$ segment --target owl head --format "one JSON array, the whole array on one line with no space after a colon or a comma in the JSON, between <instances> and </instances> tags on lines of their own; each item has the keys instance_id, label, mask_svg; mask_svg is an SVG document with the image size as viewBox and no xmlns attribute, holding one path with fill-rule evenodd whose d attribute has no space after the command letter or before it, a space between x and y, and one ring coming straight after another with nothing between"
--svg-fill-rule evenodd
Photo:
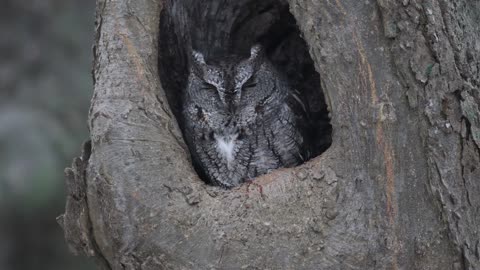
<instances>
[{"instance_id":1,"label":"owl head","mask_svg":"<svg viewBox=\"0 0 480 270\"><path fill-rule=\"evenodd\" d=\"M192 51L192 69L191 74L197 79L197 83L202 84L194 87L193 91L201 91L195 94L205 99L203 103L216 103L218 110L222 108L228 111L233 112L237 110L242 104L242 100L245 101L252 94L248 91L256 91L257 84L256 75L262 67L265 62L265 58L260 45L255 45L250 50L250 56L245 59L237 57L229 57L213 62L207 62L203 54L197 51Z\"/></svg>"}]
</instances>

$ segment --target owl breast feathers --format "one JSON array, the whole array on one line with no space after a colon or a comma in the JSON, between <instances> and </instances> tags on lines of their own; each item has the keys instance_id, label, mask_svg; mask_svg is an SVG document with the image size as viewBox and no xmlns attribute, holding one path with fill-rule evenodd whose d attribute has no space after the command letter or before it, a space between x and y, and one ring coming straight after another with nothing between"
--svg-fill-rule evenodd
<instances>
[{"instance_id":1,"label":"owl breast feathers","mask_svg":"<svg viewBox=\"0 0 480 270\"><path fill-rule=\"evenodd\" d=\"M188 84L182 101L183 131L197 171L210 183L228 188L236 186L245 181L280 167L289 167L297 165L303 161L305 154L303 150L304 138L299 124L304 120L303 104L293 90L262 53L261 46L252 47L249 58L243 59L233 56L215 62L207 63L201 53L193 51Z\"/></svg>"}]
</instances>

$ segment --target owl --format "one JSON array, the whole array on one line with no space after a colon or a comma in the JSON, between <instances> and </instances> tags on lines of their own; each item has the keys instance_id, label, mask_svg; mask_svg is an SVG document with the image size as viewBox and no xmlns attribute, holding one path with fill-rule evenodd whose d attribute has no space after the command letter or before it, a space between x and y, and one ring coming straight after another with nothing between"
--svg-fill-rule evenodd
<instances>
[{"instance_id":1,"label":"owl","mask_svg":"<svg viewBox=\"0 0 480 270\"><path fill-rule=\"evenodd\" d=\"M290 88L286 80L267 59L260 45L256 45L251 48L249 57L230 56L207 62L201 52L193 51L187 86L182 99L182 123L184 136L189 147L195 167L201 176L212 184L228 188L237 186L243 182L280 167L290 167L300 164L305 158L304 144L305 140L300 123L304 121L305 113L304 104L294 90Z\"/></svg>"}]
</instances>

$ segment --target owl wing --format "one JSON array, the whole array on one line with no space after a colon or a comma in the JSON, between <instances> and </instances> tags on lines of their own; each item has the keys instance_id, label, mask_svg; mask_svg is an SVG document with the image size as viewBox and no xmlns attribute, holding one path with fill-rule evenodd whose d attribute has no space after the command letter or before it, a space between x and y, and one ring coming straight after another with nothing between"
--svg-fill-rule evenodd
<instances>
[{"instance_id":1,"label":"owl wing","mask_svg":"<svg viewBox=\"0 0 480 270\"><path fill-rule=\"evenodd\" d=\"M308 146L310 143L309 128L311 119L309 111L308 103L298 90L292 89L288 94L285 101L288 107L293 114L293 120L294 128L298 134L297 136L302 136L302 143L299 145L302 162L308 160L311 155Z\"/></svg>"}]
</instances>

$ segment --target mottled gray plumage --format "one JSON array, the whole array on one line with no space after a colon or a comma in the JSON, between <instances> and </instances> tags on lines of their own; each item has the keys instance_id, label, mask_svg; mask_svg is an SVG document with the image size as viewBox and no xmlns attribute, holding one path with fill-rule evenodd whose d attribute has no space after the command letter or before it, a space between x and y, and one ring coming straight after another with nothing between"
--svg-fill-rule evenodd
<instances>
[{"instance_id":1,"label":"mottled gray plumage","mask_svg":"<svg viewBox=\"0 0 480 270\"><path fill-rule=\"evenodd\" d=\"M291 167L299 164L304 158L303 148L304 140L301 130L298 125L303 114L300 110L303 104L281 75L275 69L262 53L261 46L252 47L249 58L243 59L233 56L222 59L216 62L206 62L202 54L198 52L193 52L192 62L187 86L183 100L183 118L184 134L197 168L211 183L229 188L279 167Z\"/></svg>"}]
</instances>

